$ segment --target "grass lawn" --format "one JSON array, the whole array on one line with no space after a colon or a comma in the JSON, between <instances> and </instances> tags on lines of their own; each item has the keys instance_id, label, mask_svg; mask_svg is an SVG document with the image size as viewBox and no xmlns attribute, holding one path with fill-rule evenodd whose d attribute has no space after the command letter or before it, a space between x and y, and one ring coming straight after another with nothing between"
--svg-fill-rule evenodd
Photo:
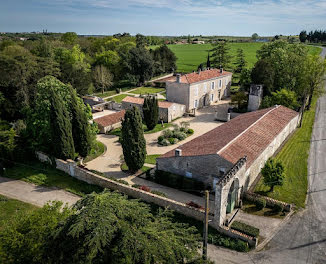
<instances>
[{"instance_id":1,"label":"grass lawn","mask_svg":"<svg viewBox=\"0 0 326 264\"><path fill-rule=\"evenodd\" d=\"M261 178L255 188L255 192L289 203L293 203L299 207L305 207L305 202L308 184L307 177L307 164L309 153L311 136L315 115L315 111L317 98L314 98L312 106L310 110L305 112L303 120L303 126L297 130L284 146L281 151L277 154L276 159L282 162L285 168L285 178L283 186L275 186L274 191L269 193L269 188L263 184L263 178Z\"/></svg>"},{"instance_id":2,"label":"grass lawn","mask_svg":"<svg viewBox=\"0 0 326 264\"><path fill-rule=\"evenodd\" d=\"M241 208L244 212L255 215L260 216L264 216L269 217L280 218L282 219L289 213L285 212L279 212L277 213L271 208L266 207L261 210L257 210L256 205L250 201L244 200L243 203L243 207Z\"/></svg>"},{"instance_id":3,"label":"grass lawn","mask_svg":"<svg viewBox=\"0 0 326 264\"><path fill-rule=\"evenodd\" d=\"M96 93L93 95L103 98L115 95L116 93L117 95L116 90L111 90L109 91L105 91L102 95L101 91L100 93Z\"/></svg>"},{"instance_id":4,"label":"grass lawn","mask_svg":"<svg viewBox=\"0 0 326 264\"><path fill-rule=\"evenodd\" d=\"M132 95L122 94L120 94L111 98L107 99L107 101L112 101L112 100L116 102L117 103L121 103L121 102L125 97L130 96Z\"/></svg>"},{"instance_id":5,"label":"grass lawn","mask_svg":"<svg viewBox=\"0 0 326 264\"><path fill-rule=\"evenodd\" d=\"M36 161L31 161L24 164L17 164L11 168L7 168L4 174L4 177L21 180L38 185L53 187L57 187L81 196L83 196L94 191L98 192L102 191L102 188L94 185L91 185L76 179L63 172L58 170L47 164Z\"/></svg>"},{"instance_id":6,"label":"grass lawn","mask_svg":"<svg viewBox=\"0 0 326 264\"><path fill-rule=\"evenodd\" d=\"M154 164L156 164L156 159L160 156L162 155L159 154L155 154L151 155L147 155L146 158L145 163L152 164L156 165Z\"/></svg>"},{"instance_id":7,"label":"grass lawn","mask_svg":"<svg viewBox=\"0 0 326 264\"><path fill-rule=\"evenodd\" d=\"M197 70L198 65L202 63L206 63L207 59L208 51L212 48L212 44L205 44L199 45L187 44L181 45L173 44L168 46L175 54L177 58L177 71L182 72L192 72L193 70ZM256 51L259 50L264 43L256 43L250 42L248 43L229 43L230 49L230 53L233 57L232 62L234 63L236 59L236 53L239 48L244 49L245 58L248 63L248 67L252 68L257 60L256 55ZM319 47L308 46L309 52L311 54L319 54L321 50Z\"/></svg>"},{"instance_id":8,"label":"grass lawn","mask_svg":"<svg viewBox=\"0 0 326 264\"><path fill-rule=\"evenodd\" d=\"M155 94L161 92L165 90L164 88L147 87L141 87L135 90L129 92L131 93L136 94Z\"/></svg>"},{"instance_id":9,"label":"grass lawn","mask_svg":"<svg viewBox=\"0 0 326 264\"><path fill-rule=\"evenodd\" d=\"M91 149L90 154L82 161L86 163L96 158L101 155L106 151L106 147L102 142L96 141L96 143L95 147Z\"/></svg>"},{"instance_id":10,"label":"grass lawn","mask_svg":"<svg viewBox=\"0 0 326 264\"><path fill-rule=\"evenodd\" d=\"M37 209L38 207L33 205L16 200L5 197L0 195L0 230L3 225L2 222L5 223L9 223L13 217L18 216L21 214L24 214Z\"/></svg>"},{"instance_id":11,"label":"grass lawn","mask_svg":"<svg viewBox=\"0 0 326 264\"><path fill-rule=\"evenodd\" d=\"M128 171L129 169L126 163L123 163L121 166L121 170L124 171ZM142 172L147 172L145 171L152 169L149 167L145 166L144 165L141 169Z\"/></svg>"}]
</instances>

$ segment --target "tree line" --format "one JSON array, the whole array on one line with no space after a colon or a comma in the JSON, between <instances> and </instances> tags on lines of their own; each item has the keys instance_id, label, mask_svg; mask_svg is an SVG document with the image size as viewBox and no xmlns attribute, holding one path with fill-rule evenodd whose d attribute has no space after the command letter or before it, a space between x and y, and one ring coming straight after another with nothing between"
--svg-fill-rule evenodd
<instances>
[{"instance_id":1,"label":"tree line","mask_svg":"<svg viewBox=\"0 0 326 264\"><path fill-rule=\"evenodd\" d=\"M299 37L300 41L304 43L305 42L307 41L311 43L322 43L326 42L326 31L324 30L320 30L310 31L308 34L307 31L304 30L300 32Z\"/></svg>"},{"instance_id":2,"label":"tree line","mask_svg":"<svg viewBox=\"0 0 326 264\"><path fill-rule=\"evenodd\" d=\"M220 66L233 71L234 73L233 79L237 79L240 86L239 92L233 96L233 100L240 110L246 111L247 94L251 84L263 84L263 101L261 107L264 108L279 104L296 110L303 105L308 109L310 108L313 96L322 92L321 84L324 80L326 72L326 61L317 55L309 55L307 47L301 44L292 44L282 40L276 40L265 44L257 52L257 61L252 69L247 68L247 64L244 55L243 50L239 49L236 56L237 56L235 65L231 65L231 56L229 52L230 48L227 42L222 42L214 44L207 62L207 67L213 66L216 67Z\"/></svg>"}]
</instances>

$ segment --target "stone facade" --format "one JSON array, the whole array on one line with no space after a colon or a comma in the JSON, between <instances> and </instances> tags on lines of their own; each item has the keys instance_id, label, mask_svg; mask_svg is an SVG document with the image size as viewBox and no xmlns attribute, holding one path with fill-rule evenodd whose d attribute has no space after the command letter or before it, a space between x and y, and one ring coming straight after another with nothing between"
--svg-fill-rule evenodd
<instances>
[{"instance_id":1,"label":"stone facade","mask_svg":"<svg viewBox=\"0 0 326 264\"><path fill-rule=\"evenodd\" d=\"M175 102L186 106L186 111L189 111L193 109L201 108L205 106L208 106L212 103L218 102L222 99L230 96L230 92L232 76L232 73L228 73L223 75L199 81L192 83L182 83L178 77L176 80L166 82L166 95L167 101L171 102Z\"/></svg>"}]
</instances>

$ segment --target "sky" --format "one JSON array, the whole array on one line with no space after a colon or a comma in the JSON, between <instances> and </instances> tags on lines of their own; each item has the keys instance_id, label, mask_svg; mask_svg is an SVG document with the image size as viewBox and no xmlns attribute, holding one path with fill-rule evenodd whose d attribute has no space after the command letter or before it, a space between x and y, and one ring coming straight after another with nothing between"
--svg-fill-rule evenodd
<instances>
[{"instance_id":1,"label":"sky","mask_svg":"<svg viewBox=\"0 0 326 264\"><path fill-rule=\"evenodd\" d=\"M254 32L262 36L273 36L278 34L289 35L296 35L302 30L326 29L326 0L185 0L0 0L0 32L26 32L48 30L48 32L67 32L72 31L79 34L92 35L108 35L119 33L128 32L133 35L139 33L146 35L161 35L166 36L189 35L251 36Z\"/></svg>"}]
</instances>

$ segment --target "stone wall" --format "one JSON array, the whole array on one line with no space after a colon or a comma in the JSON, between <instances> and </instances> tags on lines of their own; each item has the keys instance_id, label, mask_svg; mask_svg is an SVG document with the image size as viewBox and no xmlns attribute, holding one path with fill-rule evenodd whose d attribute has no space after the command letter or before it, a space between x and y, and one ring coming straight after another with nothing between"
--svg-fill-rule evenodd
<instances>
[{"instance_id":1,"label":"stone wall","mask_svg":"<svg viewBox=\"0 0 326 264\"><path fill-rule=\"evenodd\" d=\"M172 210L187 216L191 217L200 221L203 221L205 215L203 210L198 209L176 201L171 199L160 196L114 181L91 172L87 170L77 166L75 162L71 160L63 161L65 160L55 159L56 164L56 168L62 171L77 179L92 185L96 185L112 190L118 191L136 199L140 199L144 201L149 203L153 203L162 207L168 208ZM220 232L231 237L243 240L243 241L248 242L250 246L256 246L257 242L256 239L234 230L228 228L222 227L210 216L211 222L210 220L209 225L216 229ZM52 163L51 159L45 154L41 152L36 152L36 156L40 161Z\"/></svg>"},{"instance_id":2,"label":"stone wall","mask_svg":"<svg viewBox=\"0 0 326 264\"><path fill-rule=\"evenodd\" d=\"M190 110L189 109L189 84L178 83L174 82L167 82L166 85L166 97L167 101L185 105L186 107L186 111Z\"/></svg>"}]
</instances>

